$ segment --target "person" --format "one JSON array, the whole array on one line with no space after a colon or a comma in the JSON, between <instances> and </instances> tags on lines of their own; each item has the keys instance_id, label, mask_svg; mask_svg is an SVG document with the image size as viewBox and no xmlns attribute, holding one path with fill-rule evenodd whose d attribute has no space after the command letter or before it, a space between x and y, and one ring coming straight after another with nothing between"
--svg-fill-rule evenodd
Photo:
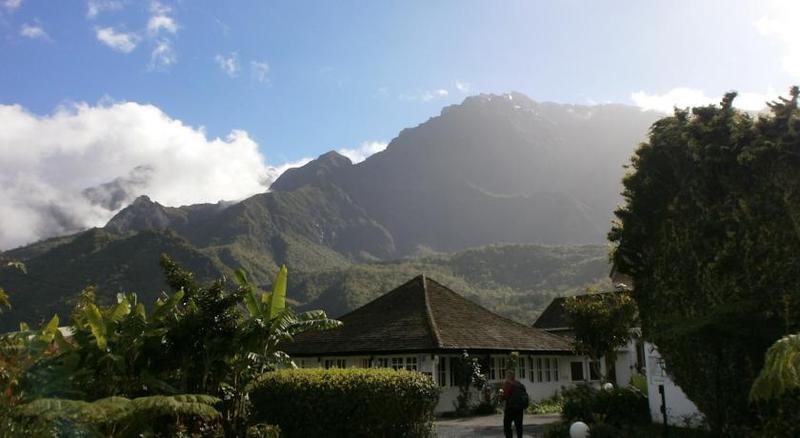
<instances>
[{"instance_id":1,"label":"person","mask_svg":"<svg viewBox=\"0 0 800 438\"><path fill-rule=\"evenodd\" d=\"M517 438L522 438L523 428L523 414L526 406L521 406L519 400L523 397L519 397L524 394L524 400L527 400L527 393L523 384L516 380L514 371L508 370L506 373L506 378L501 391L501 399L505 401L504 417L503 422L505 438L513 438L512 427L512 421L516 430ZM518 394L514 394L515 390Z\"/></svg>"}]
</instances>

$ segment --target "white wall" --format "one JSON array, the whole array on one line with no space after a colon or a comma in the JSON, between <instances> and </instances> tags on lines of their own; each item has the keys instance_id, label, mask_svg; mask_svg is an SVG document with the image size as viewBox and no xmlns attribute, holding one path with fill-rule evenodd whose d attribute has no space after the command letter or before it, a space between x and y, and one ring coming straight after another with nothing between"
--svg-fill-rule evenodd
<instances>
[{"instance_id":1,"label":"white wall","mask_svg":"<svg viewBox=\"0 0 800 438\"><path fill-rule=\"evenodd\" d=\"M638 364L636 345L637 340L631 339L625 347L617 351L617 355L615 365L615 374L617 385L621 387L629 386L633 374L637 368Z\"/></svg>"},{"instance_id":2,"label":"white wall","mask_svg":"<svg viewBox=\"0 0 800 438\"><path fill-rule=\"evenodd\" d=\"M441 388L440 399L434 412L439 413L453 411L459 394L459 387L450 385L450 372L449 361L460 357L460 355L405 354L405 355L357 356L331 356L293 359L297 366L303 368L322 368L328 360L332 366L341 365L347 368L361 368L370 358L373 367L381 366L381 359L391 367L393 363L392 359L402 360L403 368L407 364L409 358L416 358L417 371L430 374ZM521 359L525 359L525 368L524 373L520 370L516 371L518 378L525 386L532 401L537 401L551 397L566 387L570 387L577 383L585 383L589 377L589 366L587 358L575 356L544 356L522 355ZM509 355L502 354L491 356L495 363L495 378L490 380L490 384L498 385L502 383L505 376L499 359L506 359ZM571 365L573 361L581 362L584 381L572 381ZM438 364L443 358L447 358L448 362L444 377L444 382L440 382ZM555 367L551 365L549 380L546 371L544 359L551 359L551 364L558 360L558 378L556 379ZM539 379L536 359L542 359L542 375ZM483 396L475 391L472 399L477 403ZM535 376L531 376L531 368L532 364L533 368ZM491 370L482 370L488 376ZM533 365L530 360L534 360Z\"/></svg>"},{"instance_id":3,"label":"white wall","mask_svg":"<svg viewBox=\"0 0 800 438\"><path fill-rule=\"evenodd\" d=\"M648 382L648 394L651 416L654 422L663 423L665 417L661 411L662 402L659 387L663 384L668 424L675 425L697 426L702 423L702 415L694 403L690 401L681 388L672 381L664 368L662 358L653 344L645 343L645 358Z\"/></svg>"}]
</instances>

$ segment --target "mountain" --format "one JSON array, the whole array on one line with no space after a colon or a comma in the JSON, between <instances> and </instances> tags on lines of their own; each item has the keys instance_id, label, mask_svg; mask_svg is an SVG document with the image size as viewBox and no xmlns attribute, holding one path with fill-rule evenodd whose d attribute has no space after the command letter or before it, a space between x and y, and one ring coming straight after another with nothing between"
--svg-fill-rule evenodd
<instances>
[{"instance_id":1,"label":"mountain","mask_svg":"<svg viewBox=\"0 0 800 438\"><path fill-rule=\"evenodd\" d=\"M65 315L74 296L87 284L97 284L99 300L110 302L118 291L138 291L148 303L164 286L158 270L158 255L166 252L207 281L243 267L255 283L268 286L279 264L289 265L293 300L301 308L320 306L338 315L422 272L469 295L493 309L528 323L552 296L579 291L593 284L602 284L608 269L603 243L614 206L620 201L619 192L624 163L658 115L623 105L582 106L538 103L518 93L476 96L442 110L441 114L414 128L405 129L382 151L357 164L332 151L299 168L288 170L272 186L270 191L239 201L168 208L143 195L121 211L102 228L48 240L6 252L0 258L22 260L28 265L28 275L8 269L0 269L0 285L10 292L13 309L0 317L0 329L10 329L23 320L34 322L56 311Z\"/></svg>"},{"instance_id":2,"label":"mountain","mask_svg":"<svg viewBox=\"0 0 800 438\"><path fill-rule=\"evenodd\" d=\"M333 151L300 168L285 172L270 188L276 192L289 192L302 187L333 184L339 187L372 218L385 227L394 239L398 256L414 254L420 247L449 251L498 242L560 244L604 242L614 207L619 203L623 168L636 145L645 138L648 127L658 118L658 114L623 105L579 106L535 102L518 92L501 95L482 95L468 98L461 104L444 108L441 114L414 128L404 130L381 152L356 165Z\"/></svg>"}]
</instances>

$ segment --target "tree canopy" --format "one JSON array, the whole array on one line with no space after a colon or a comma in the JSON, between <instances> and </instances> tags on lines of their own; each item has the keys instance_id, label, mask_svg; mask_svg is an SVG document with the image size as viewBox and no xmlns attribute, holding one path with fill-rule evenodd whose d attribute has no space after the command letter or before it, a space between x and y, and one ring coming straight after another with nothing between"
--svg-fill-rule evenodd
<instances>
[{"instance_id":1,"label":"tree canopy","mask_svg":"<svg viewBox=\"0 0 800 438\"><path fill-rule=\"evenodd\" d=\"M779 338L800 329L800 204L800 122L797 105L799 90L795 86L788 97L769 104L770 112L755 116L733 109L734 93L727 94L720 104L678 111L652 125L649 140L637 149L624 182L625 205L615 212L618 219L608 237L614 244L613 261L618 271L632 277L645 338L655 341L673 377L706 416L711 427L728 434L756 423L756 409L747 403L749 389L764 362L764 352Z\"/></svg>"},{"instance_id":2,"label":"tree canopy","mask_svg":"<svg viewBox=\"0 0 800 438\"><path fill-rule=\"evenodd\" d=\"M577 353L585 355L592 359L592 366L597 367L600 359L605 357L608 363L615 363L616 351L626 345L633 336L632 331L636 326L636 305L628 290L619 292L599 293L569 297L565 300L564 307L566 315L575 334L574 347ZM596 374L601 375L600 369L595 369ZM609 380L609 376L604 374L604 380Z\"/></svg>"}]
</instances>

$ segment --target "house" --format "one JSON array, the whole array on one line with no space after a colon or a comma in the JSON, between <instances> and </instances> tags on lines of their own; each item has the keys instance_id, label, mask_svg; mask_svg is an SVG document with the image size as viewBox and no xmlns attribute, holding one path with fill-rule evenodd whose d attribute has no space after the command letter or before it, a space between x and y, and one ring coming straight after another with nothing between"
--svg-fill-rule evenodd
<instances>
[{"instance_id":1,"label":"house","mask_svg":"<svg viewBox=\"0 0 800 438\"><path fill-rule=\"evenodd\" d=\"M631 339L626 346L617 351L617 358L613 364L603 363L604 369L613 368L609 379L620 385L628 385L635 372L645 374L647 379L648 399L651 415L654 422L663 423L665 417L661 407L665 407L667 423L691 426L700 424L702 417L697 408L688 398L682 390L670 378L667 372L663 361L655 345L636 339ZM564 308L566 297L561 297L553 300L534 323L533 327L566 337L574 336ZM607 293L620 293L618 292L603 292Z\"/></svg>"},{"instance_id":2,"label":"house","mask_svg":"<svg viewBox=\"0 0 800 438\"><path fill-rule=\"evenodd\" d=\"M418 276L367 304L341 317L342 327L330 331L301 333L285 350L300 368L384 367L413 370L429 374L442 389L436 412L453 411L459 390L455 377L458 361L463 351L479 359L490 382L502 382L510 353L517 352L520 358L517 376L526 386L533 400L547 398L576 379L583 381L587 376L584 359L573 356L570 339L504 318L459 295L443 285L424 276ZM576 362L581 370L576 374Z\"/></svg>"}]
</instances>

